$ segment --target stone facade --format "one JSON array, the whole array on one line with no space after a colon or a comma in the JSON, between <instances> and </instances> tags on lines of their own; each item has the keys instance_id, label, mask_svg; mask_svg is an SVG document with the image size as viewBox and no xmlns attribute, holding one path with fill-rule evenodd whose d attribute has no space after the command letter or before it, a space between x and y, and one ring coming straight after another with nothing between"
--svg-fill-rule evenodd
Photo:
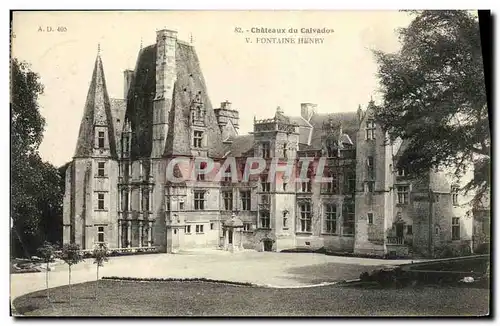
<instances>
[{"instance_id":1,"label":"stone facade","mask_svg":"<svg viewBox=\"0 0 500 326\"><path fill-rule=\"evenodd\" d=\"M451 176L442 171L416 177L397 163L405 145L402 141L388 142L385 133L373 119L373 102L355 112L319 114L317 104L301 103L301 116L289 116L279 107L273 117L254 121L254 131L248 135L239 135L239 113L227 100L218 108L212 107L196 53L192 45L178 40L176 31L160 30L155 43L140 50L135 70L124 70L124 99L108 99L102 63L98 55L86 103L74 158L66 174L66 191L64 201L64 242L78 242L85 250L103 241L113 248L157 246L161 252L174 252L188 248L203 247L222 248L228 245L228 229L222 226L235 214L243 226L238 238L243 248L264 251L280 251L288 249L327 249L331 251L380 256L390 254L404 256L432 254L433 250L444 245L470 244L473 227L472 219L466 217L468 199L454 190L458 185ZM211 173L202 180L196 178L177 183L166 179L166 172L170 161L180 156L189 157L201 164L204 157L215 159L215 170L219 169L227 157L234 158L239 182L217 181ZM247 158L264 158L267 166L260 176L241 182ZM272 162L295 162L291 179L280 170L270 182L264 178L273 172L268 169ZM306 174L312 180L296 182L295 178L299 173L306 159L311 161ZM314 177L319 172L332 179L328 182L322 182ZM186 175L178 166L173 175ZM322 167L320 158L327 158Z\"/></svg>"}]
</instances>

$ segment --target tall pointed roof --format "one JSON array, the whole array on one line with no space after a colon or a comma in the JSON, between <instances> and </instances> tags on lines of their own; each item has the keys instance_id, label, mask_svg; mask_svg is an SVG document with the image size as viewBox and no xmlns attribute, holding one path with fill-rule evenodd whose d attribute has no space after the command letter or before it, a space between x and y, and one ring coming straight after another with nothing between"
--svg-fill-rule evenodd
<instances>
[{"instance_id":1,"label":"tall pointed roof","mask_svg":"<svg viewBox=\"0 0 500 326\"><path fill-rule=\"evenodd\" d=\"M93 155L93 151L95 139L94 132L94 127L107 127L109 146L109 153L111 157L117 157L114 128L110 102L107 90L102 62L100 54L100 46L99 46L92 77L84 109L84 114L80 126L75 153L74 157L88 157Z\"/></svg>"}]
</instances>

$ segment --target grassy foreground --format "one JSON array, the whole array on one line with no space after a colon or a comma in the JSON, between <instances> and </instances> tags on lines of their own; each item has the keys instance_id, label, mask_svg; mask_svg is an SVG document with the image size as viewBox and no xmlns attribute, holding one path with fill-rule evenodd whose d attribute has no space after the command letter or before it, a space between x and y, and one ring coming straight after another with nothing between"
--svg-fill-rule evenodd
<instances>
[{"instance_id":1,"label":"grassy foreground","mask_svg":"<svg viewBox=\"0 0 500 326\"><path fill-rule=\"evenodd\" d=\"M72 307L68 302L68 290L67 286L51 289L52 302L48 302L43 291L34 292L18 298L13 303L18 313L28 316L350 316L398 315L407 316L457 316L488 315L489 289L442 287L424 287L394 289L362 288L350 286L330 286L294 289L276 289L197 282L139 282L99 280L100 293L98 300L94 299L95 281L72 286Z\"/></svg>"}]
</instances>

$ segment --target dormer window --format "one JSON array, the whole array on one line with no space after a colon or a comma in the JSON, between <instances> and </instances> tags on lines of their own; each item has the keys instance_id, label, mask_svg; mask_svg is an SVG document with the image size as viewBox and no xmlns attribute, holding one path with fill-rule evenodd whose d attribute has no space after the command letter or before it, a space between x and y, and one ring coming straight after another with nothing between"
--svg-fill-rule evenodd
<instances>
[{"instance_id":1,"label":"dormer window","mask_svg":"<svg viewBox=\"0 0 500 326\"><path fill-rule=\"evenodd\" d=\"M374 140L375 138L375 124L374 120L368 120L366 124L366 132L365 136L366 140Z\"/></svg>"},{"instance_id":2,"label":"dormer window","mask_svg":"<svg viewBox=\"0 0 500 326\"><path fill-rule=\"evenodd\" d=\"M333 148L333 146L328 146L327 149L327 156L330 157L337 157L338 152L337 149Z\"/></svg>"},{"instance_id":3,"label":"dormer window","mask_svg":"<svg viewBox=\"0 0 500 326\"><path fill-rule=\"evenodd\" d=\"M98 134L98 148L101 149L105 147L105 133L103 131L99 131Z\"/></svg>"},{"instance_id":4,"label":"dormer window","mask_svg":"<svg viewBox=\"0 0 500 326\"><path fill-rule=\"evenodd\" d=\"M124 135L123 138L122 142L123 146L123 153L128 153L129 151L129 137L128 135Z\"/></svg>"},{"instance_id":5,"label":"dormer window","mask_svg":"<svg viewBox=\"0 0 500 326\"><path fill-rule=\"evenodd\" d=\"M263 143L262 144L262 154L263 158L270 158L270 144L267 142Z\"/></svg>"},{"instance_id":6,"label":"dormer window","mask_svg":"<svg viewBox=\"0 0 500 326\"><path fill-rule=\"evenodd\" d=\"M203 132L201 131L194 131L193 136L193 147L196 148L200 148L202 147L203 139Z\"/></svg>"},{"instance_id":7,"label":"dormer window","mask_svg":"<svg viewBox=\"0 0 500 326\"><path fill-rule=\"evenodd\" d=\"M337 157L338 155L338 150L336 145L335 147L335 142L331 140L327 140L326 145L326 151L327 157Z\"/></svg>"},{"instance_id":8,"label":"dormer window","mask_svg":"<svg viewBox=\"0 0 500 326\"><path fill-rule=\"evenodd\" d=\"M399 167L397 170L397 176L405 176L406 171L405 170L403 167Z\"/></svg>"}]
</instances>

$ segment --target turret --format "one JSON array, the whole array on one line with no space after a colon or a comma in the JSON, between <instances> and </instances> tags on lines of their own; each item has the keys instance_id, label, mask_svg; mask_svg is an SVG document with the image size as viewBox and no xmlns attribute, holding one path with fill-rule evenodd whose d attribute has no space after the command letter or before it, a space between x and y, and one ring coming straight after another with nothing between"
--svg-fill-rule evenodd
<instances>
[{"instance_id":1,"label":"turret","mask_svg":"<svg viewBox=\"0 0 500 326\"><path fill-rule=\"evenodd\" d=\"M221 103L220 108L214 109L215 117L216 115L217 122L222 134L222 139L225 140L238 134L239 126L239 114L238 110L232 108L231 102L227 101Z\"/></svg>"}]
</instances>

